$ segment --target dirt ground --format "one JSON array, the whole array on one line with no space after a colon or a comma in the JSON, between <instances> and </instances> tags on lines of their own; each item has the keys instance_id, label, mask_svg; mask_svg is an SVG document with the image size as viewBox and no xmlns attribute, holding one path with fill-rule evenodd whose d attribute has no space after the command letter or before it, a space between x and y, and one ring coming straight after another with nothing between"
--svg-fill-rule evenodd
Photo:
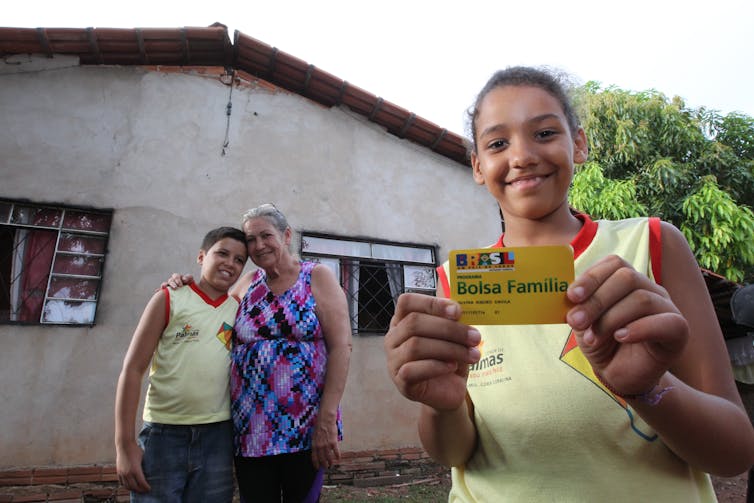
<instances>
[{"instance_id":1,"label":"dirt ground","mask_svg":"<svg viewBox=\"0 0 754 503\"><path fill-rule=\"evenodd\" d=\"M419 481L424 487L426 498L423 499L412 484L401 484L393 486L362 488L358 488L351 486L334 486L325 488L322 495L321 503L381 501L408 501L432 503L446 501L445 497L450 487L449 477L440 477L429 480ZM747 474L743 474L737 477L729 478L711 477L719 503L750 503L746 501L747 482ZM443 499L438 499L438 495L443 495Z\"/></svg>"},{"instance_id":2,"label":"dirt ground","mask_svg":"<svg viewBox=\"0 0 754 503\"><path fill-rule=\"evenodd\" d=\"M386 501L424 501L431 503L446 500L428 499L421 500L412 484L401 484L393 486L364 488L358 488L351 486L334 486L325 488L322 495L321 503L340 502L358 502L379 499ZM746 496L748 480L746 473L737 477L727 478L711 477L719 503L747 503ZM429 480L418 481L426 487L427 493L437 494L440 489L446 496L450 486L449 477L440 477Z\"/></svg>"},{"instance_id":3,"label":"dirt ground","mask_svg":"<svg viewBox=\"0 0 754 503\"><path fill-rule=\"evenodd\" d=\"M324 486L320 503L391 503L397 501L409 503L441 503L446 501L450 483L449 476L440 475L435 477L395 485L379 487ZM712 478L719 503L746 503L747 474L731 478ZM119 503L128 501L127 494L120 493L116 498L114 494L117 489L116 484L103 484L76 484L77 492L81 495L81 501L88 503ZM34 487L0 487L0 502L19 500L41 502L47 499L27 499L33 494L59 495L63 492L71 493L73 486L38 486ZM108 496L104 495L107 491L111 492Z\"/></svg>"},{"instance_id":4,"label":"dirt ground","mask_svg":"<svg viewBox=\"0 0 754 503\"><path fill-rule=\"evenodd\" d=\"M719 503L748 503L746 497L748 478L746 473L739 476L731 478L724 478L712 477L713 484L718 498Z\"/></svg>"}]
</instances>

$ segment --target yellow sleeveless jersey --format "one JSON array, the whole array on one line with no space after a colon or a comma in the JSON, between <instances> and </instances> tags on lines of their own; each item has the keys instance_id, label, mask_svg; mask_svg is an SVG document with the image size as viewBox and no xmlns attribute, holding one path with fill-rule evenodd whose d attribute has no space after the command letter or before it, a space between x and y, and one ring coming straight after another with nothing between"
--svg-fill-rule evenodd
<instances>
[{"instance_id":1,"label":"yellow sleeveless jersey","mask_svg":"<svg viewBox=\"0 0 754 503\"><path fill-rule=\"evenodd\" d=\"M600 384L580 350L568 324L518 326L477 326L482 335L481 360L470 368L467 390L474 407L474 419L478 433L478 448L465 466L453 469L449 502L705 502L717 501L708 475L692 469L668 449L649 426L621 399L613 395ZM617 254L650 278L661 278L660 220L640 218L618 221L592 221L585 215L578 215L585 224L573 241L576 276L605 255ZM448 281L442 266L438 270L442 284L448 293ZM503 246L502 239L495 246Z\"/></svg>"},{"instance_id":2,"label":"yellow sleeveless jersey","mask_svg":"<svg viewBox=\"0 0 754 503\"><path fill-rule=\"evenodd\" d=\"M186 287L175 290L164 289L167 296L166 318L167 322L152 360L143 417L145 421L169 424L203 424L227 420L230 416L229 372L230 362L229 352L232 330L239 302L233 297L225 295L213 301L193 283Z\"/></svg>"}]
</instances>

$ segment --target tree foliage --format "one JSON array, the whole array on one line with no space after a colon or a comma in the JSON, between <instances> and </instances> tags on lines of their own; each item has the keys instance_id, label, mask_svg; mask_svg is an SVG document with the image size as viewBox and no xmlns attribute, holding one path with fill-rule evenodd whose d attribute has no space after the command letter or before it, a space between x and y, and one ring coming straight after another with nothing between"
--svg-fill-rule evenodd
<instances>
[{"instance_id":1,"label":"tree foliage","mask_svg":"<svg viewBox=\"0 0 754 503\"><path fill-rule=\"evenodd\" d=\"M576 173L570 199L571 205L597 218L614 219L645 215L657 216L672 223L684 233L701 266L735 281L754 281L754 214L751 209L754 202L754 118L735 112L724 116L713 110L687 108L680 98L669 99L657 91L631 92L612 87L603 89L596 82L590 82L577 90L576 99L590 146L589 160Z\"/></svg>"}]
</instances>

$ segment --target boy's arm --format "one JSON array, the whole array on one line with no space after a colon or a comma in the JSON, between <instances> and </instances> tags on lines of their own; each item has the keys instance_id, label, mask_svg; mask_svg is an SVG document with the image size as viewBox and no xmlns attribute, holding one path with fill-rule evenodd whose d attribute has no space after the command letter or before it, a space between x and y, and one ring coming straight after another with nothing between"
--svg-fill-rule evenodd
<instances>
[{"instance_id":1,"label":"boy's arm","mask_svg":"<svg viewBox=\"0 0 754 503\"><path fill-rule=\"evenodd\" d=\"M163 331L166 323L167 292L160 290L154 294L148 303L140 319L125 357L117 385L115 405L115 436L117 473L121 484L131 491L146 492L151 490L142 472L141 463L143 453L136 441L135 423L143 377L146 372Z\"/></svg>"}]
</instances>

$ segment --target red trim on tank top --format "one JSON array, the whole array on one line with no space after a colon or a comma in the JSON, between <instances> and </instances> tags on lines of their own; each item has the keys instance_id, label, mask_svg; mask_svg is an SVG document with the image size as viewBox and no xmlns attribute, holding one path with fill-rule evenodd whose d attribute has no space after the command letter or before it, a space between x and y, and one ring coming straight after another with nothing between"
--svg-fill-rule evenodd
<instances>
[{"instance_id":1,"label":"red trim on tank top","mask_svg":"<svg viewBox=\"0 0 754 503\"><path fill-rule=\"evenodd\" d=\"M444 265L439 265L436 269L440 283L443 288L443 292L446 298L450 298L450 287L448 278L443 266Z\"/></svg>"},{"instance_id":2,"label":"red trim on tank top","mask_svg":"<svg viewBox=\"0 0 754 503\"><path fill-rule=\"evenodd\" d=\"M165 322L163 327L163 331L168 325L170 320L170 296L167 287L163 287L162 290L164 292L165 296Z\"/></svg>"},{"instance_id":3,"label":"red trim on tank top","mask_svg":"<svg viewBox=\"0 0 754 503\"><path fill-rule=\"evenodd\" d=\"M579 213L574 216L578 219L581 220L583 224L581 229L576 235L571 242L571 245L574 251L574 259L578 258L583 251L591 244L596 234L598 228L598 224L592 220L586 213Z\"/></svg>"},{"instance_id":4,"label":"red trim on tank top","mask_svg":"<svg viewBox=\"0 0 754 503\"><path fill-rule=\"evenodd\" d=\"M649 247L652 273L656 284L662 284L662 253L661 230L661 220L657 217L649 217Z\"/></svg>"},{"instance_id":5,"label":"red trim on tank top","mask_svg":"<svg viewBox=\"0 0 754 503\"><path fill-rule=\"evenodd\" d=\"M598 224L592 220L586 213L579 213L574 215L583 224L579 232L575 235L570 244L574 251L574 259L578 257L592 242L597 231ZM504 240L504 232L495 244L494 247L505 247Z\"/></svg>"},{"instance_id":6,"label":"red trim on tank top","mask_svg":"<svg viewBox=\"0 0 754 503\"><path fill-rule=\"evenodd\" d=\"M661 285L662 275L662 253L661 230L661 220L657 217L649 217L649 248L652 272L656 283ZM579 213L574 215L583 223L582 227L570 243L574 251L574 259L578 258L583 251L590 245L596 234L598 227L598 223L593 221L586 213ZM448 298L450 289L449 282L447 275L442 265L437 267L438 277L443 288L444 293ZM504 247L504 232L492 247Z\"/></svg>"},{"instance_id":7,"label":"red trim on tank top","mask_svg":"<svg viewBox=\"0 0 754 503\"><path fill-rule=\"evenodd\" d=\"M577 219L581 221L583 225L579 231L570 243L574 251L574 260L590 245L593 240L598 228L598 224L592 220L587 214L579 213L574 215ZM437 267L438 277L443 288L444 293L448 298L450 289L449 282L447 275L442 265ZM492 247L505 247L504 240L504 232Z\"/></svg>"},{"instance_id":8,"label":"red trim on tank top","mask_svg":"<svg viewBox=\"0 0 754 503\"><path fill-rule=\"evenodd\" d=\"M212 299L204 292L200 289L196 283L189 283L189 285L195 293L201 297L207 304L215 308L223 304L228 297L227 292L216 299Z\"/></svg>"}]
</instances>

